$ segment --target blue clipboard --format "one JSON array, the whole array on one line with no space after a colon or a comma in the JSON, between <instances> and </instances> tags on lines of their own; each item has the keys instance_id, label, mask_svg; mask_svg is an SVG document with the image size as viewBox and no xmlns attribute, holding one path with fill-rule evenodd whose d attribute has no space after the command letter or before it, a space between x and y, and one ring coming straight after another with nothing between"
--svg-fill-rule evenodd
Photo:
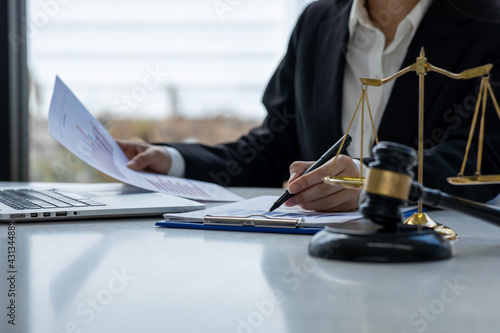
<instances>
[{"instance_id":1,"label":"blue clipboard","mask_svg":"<svg viewBox=\"0 0 500 333\"><path fill-rule=\"evenodd\" d=\"M174 228L209 230L226 231L253 232L275 233L298 234L314 234L323 229L321 228L300 227L300 223L303 222L303 218L283 218L271 217L260 214L253 214L244 216L223 216L205 215L202 222L191 222L163 221L157 222L155 226Z\"/></svg>"},{"instance_id":2,"label":"blue clipboard","mask_svg":"<svg viewBox=\"0 0 500 333\"><path fill-rule=\"evenodd\" d=\"M227 231L250 232L272 233L293 234L307 234L312 235L322 230L324 228L311 228L307 227L303 228L288 228L266 227L237 226L219 225L209 225L198 222L181 222L159 221L154 225L161 227L191 229L206 230Z\"/></svg>"},{"instance_id":3,"label":"blue clipboard","mask_svg":"<svg viewBox=\"0 0 500 333\"><path fill-rule=\"evenodd\" d=\"M304 234L313 235L322 230L324 227L300 227L300 223L304 220L301 218L274 218L259 214L253 214L246 216L221 216L205 215L203 222L159 221L154 225L160 227L175 228L204 230L227 231L250 232L272 233L291 234ZM418 210L412 210L402 213L405 218L409 217Z\"/></svg>"}]
</instances>

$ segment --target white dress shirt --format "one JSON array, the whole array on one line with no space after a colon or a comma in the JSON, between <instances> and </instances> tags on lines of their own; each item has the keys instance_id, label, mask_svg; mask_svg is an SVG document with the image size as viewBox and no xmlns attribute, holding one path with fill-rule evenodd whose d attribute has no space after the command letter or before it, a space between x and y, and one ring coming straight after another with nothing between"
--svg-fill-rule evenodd
<instances>
[{"instance_id":1,"label":"white dress shirt","mask_svg":"<svg viewBox=\"0 0 500 333\"><path fill-rule=\"evenodd\" d=\"M365 0L354 0L350 15L348 26L349 30L349 38L346 56L346 66L343 79L342 114L342 128L345 133L353 115L361 93L360 77L377 79L389 77L399 71L412 39L422 19L430 4L431 0L421 0L403 20L399 23L393 40L386 46L386 40L384 35L370 20L365 4ZM367 91L371 110L376 129L378 129L395 81L391 81L379 87L368 87ZM361 144L360 140L361 128L361 105L349 132L353 139L353 143L347 148L348 155L358 159L361 155ZM375 140L367 107L365 105L364 128L363 157L371 156L371 148ZM383 24L390 19L390 10L372 14L380 19L379 24ZM398 10L398 6L393 6L393 13Z\"/></svg>"},{"instance_id":2,"label":"white dress shirt","mask_svg":"<svg viewBox=\"0 0 500 333\"><path fill-rule=\"evenodd\" d=\"M343 81L342 112L341 116L343 132L346 131L358 102L361 91L360 77L375 78L385 78L397 72L400 68L412 39L420 23L432 0L421 0L405 18L399 24L393 41L386 47L385 35L370 21L365 5L365 0L354 0L349 19L349 38L346 56L346 66ZM369 87L367 91L376 128L378 129L383 113L388 101L394 82L393 81L380 87ZM354 158L360 157L361 109L358 113L349 133L353 138L353 143L346 149L350 156ZM171 147L165 147L172 157L172 165L168 174L172 176L183 177L185 173L185 161L179 151ZM371 156L371 150L374 140L371 123L367 108L365 108L364 136L363 149L363 157ZM373 15L381 19L381 24L386 20L390 19L391 11L382 11ZM398 10L398 6L392 6L393 13ZM359 169L359 160L355 161Z\"/></svg>"}]
</instances>

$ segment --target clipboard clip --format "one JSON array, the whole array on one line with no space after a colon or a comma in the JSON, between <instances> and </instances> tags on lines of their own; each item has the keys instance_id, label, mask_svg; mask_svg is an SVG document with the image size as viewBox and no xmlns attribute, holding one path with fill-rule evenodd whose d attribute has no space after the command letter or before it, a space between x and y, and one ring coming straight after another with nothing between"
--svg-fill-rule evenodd
<instances>
[{"instance_id":1,"label":"clipboard clip","mask_svg":"<svg viewBox=\"0 0 500 333\"><path fill-rule=\"evenodd\" d=\"M222 216L212 215L206 214L203 219L203 224L208 225L240 226L255 227L289 228L297 228L302 221L303 223L303 218L285 218L271 217L261 214L252 214L244 216Z\"/></svg>"}]
</instances>

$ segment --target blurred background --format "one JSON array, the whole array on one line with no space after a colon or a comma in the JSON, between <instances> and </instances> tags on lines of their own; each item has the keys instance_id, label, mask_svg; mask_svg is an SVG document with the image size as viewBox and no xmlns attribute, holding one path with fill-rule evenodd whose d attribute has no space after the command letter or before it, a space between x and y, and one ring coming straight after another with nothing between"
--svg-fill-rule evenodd
<instances>
[{"instance_id":1,"label":"blurred background","mask_svg":"<svg viewBox=\"0 0 500 333\"><path fill-rule=\"evenodd\" d=\"M213 144L236 139L250 128L259 124L266 115L260 101L267 82L285 52L289 36L298 16L309 0L27 0L28 9L27 24L28 65L30 77L29 130L30 136L29 177L30 181L112 181L75 157L49 136L47 120L50 101L56 74L64 81L87 108L110 132L115 138L144 140L150 142L186 141Z\"/></svg>"}]
</instances>

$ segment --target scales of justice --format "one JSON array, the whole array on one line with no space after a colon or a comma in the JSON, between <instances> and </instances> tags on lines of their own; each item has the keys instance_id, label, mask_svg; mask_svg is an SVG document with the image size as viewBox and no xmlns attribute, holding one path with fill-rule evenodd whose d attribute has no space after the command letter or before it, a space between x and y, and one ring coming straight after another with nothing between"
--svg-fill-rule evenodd
<instances>
[{"instance_id":1,"label":"scales of justice","mask_svg":"<svg viewBox=\"0 0 500 333\"><path fill-rule=\"evenodd\" d=\"M432 194L426 195L426 190L423 186L424 140L424 98L425 76L427 72L435 72L453 79L460 79L465 80L481 77L481 83L462 164L461 169L457 176L446 178L450 184L461 185L500 184L500 174L492 175L481 175L481 165L484 139L485 117L488 94L500 119L500 107L493 93L489 80L489 74L493 66L489 64L469 69L457 74L434 66L427 61L423 47L416 62L389 77L382 79L360 78L361 84L361 95L346 132L347 135L361 106L361 133L360 137L361 151L359 177L351 177L333 176L332 172L340 152L345 142L345 136L328 172L323 178L324 182L330 185L348 188L363 188L370 199L371 193L380 193L391 198L393 189L381 189L390 183L389 187L398 182L405 183L406 192L410 191L409 187L424 195L413 201L418 200L418 211L409 218L403 222L402 226L420 229L432 230L446 240L458 239L457 234L451 229L435 222L423 211L423 201L430 196L439 191L433 190L427 191ZM404 166L408 170L406 178L400 182L401 176L389 171L369 167L366 179L370 178L370 185L363 176L363 131L365 112L365 105L368 110L375 141L378 147L379 143L368 99L367 90L368 86L378 87L410 72L416 72L419 78L418 127L418 150L415 157L411 157L411 153L416 154L411 148L406 147L413 152L407 153L403 148L403 155L413 162L413 166L417 162L417 184L409 185L413 175L410 163ZM463 175L478 120L480 112L476 173L469 176ZM485 208L488 212L485 220L500 226L500 210L493 208ZM316 242L314 238L310 248L311 253L332 241L324 241L324 235L319 235ZM395 164L390 161L388 145L384 148L379 149L378 157L389 164ZM463 203L450 203L440 206L465 212L470 215L474 215L462 209L461 205L468 205ZM361 207L361 212L375 209L373 202L368 204L368 209ZM383 225L384 222L363 214L376 223ZM404 202L409 198L406 194L406 198L395 196L398 201ZM359 247L359 242L355 238L353 242ZM399 149L396 143L393 147L389 144L392 148ZM471 205L481 205L476 202ZM338 247L337 243L332 248ZM354 251L351 247L348 251ZM358 248L354 248L355 252Z\"/></svg>"}]
</instances>

